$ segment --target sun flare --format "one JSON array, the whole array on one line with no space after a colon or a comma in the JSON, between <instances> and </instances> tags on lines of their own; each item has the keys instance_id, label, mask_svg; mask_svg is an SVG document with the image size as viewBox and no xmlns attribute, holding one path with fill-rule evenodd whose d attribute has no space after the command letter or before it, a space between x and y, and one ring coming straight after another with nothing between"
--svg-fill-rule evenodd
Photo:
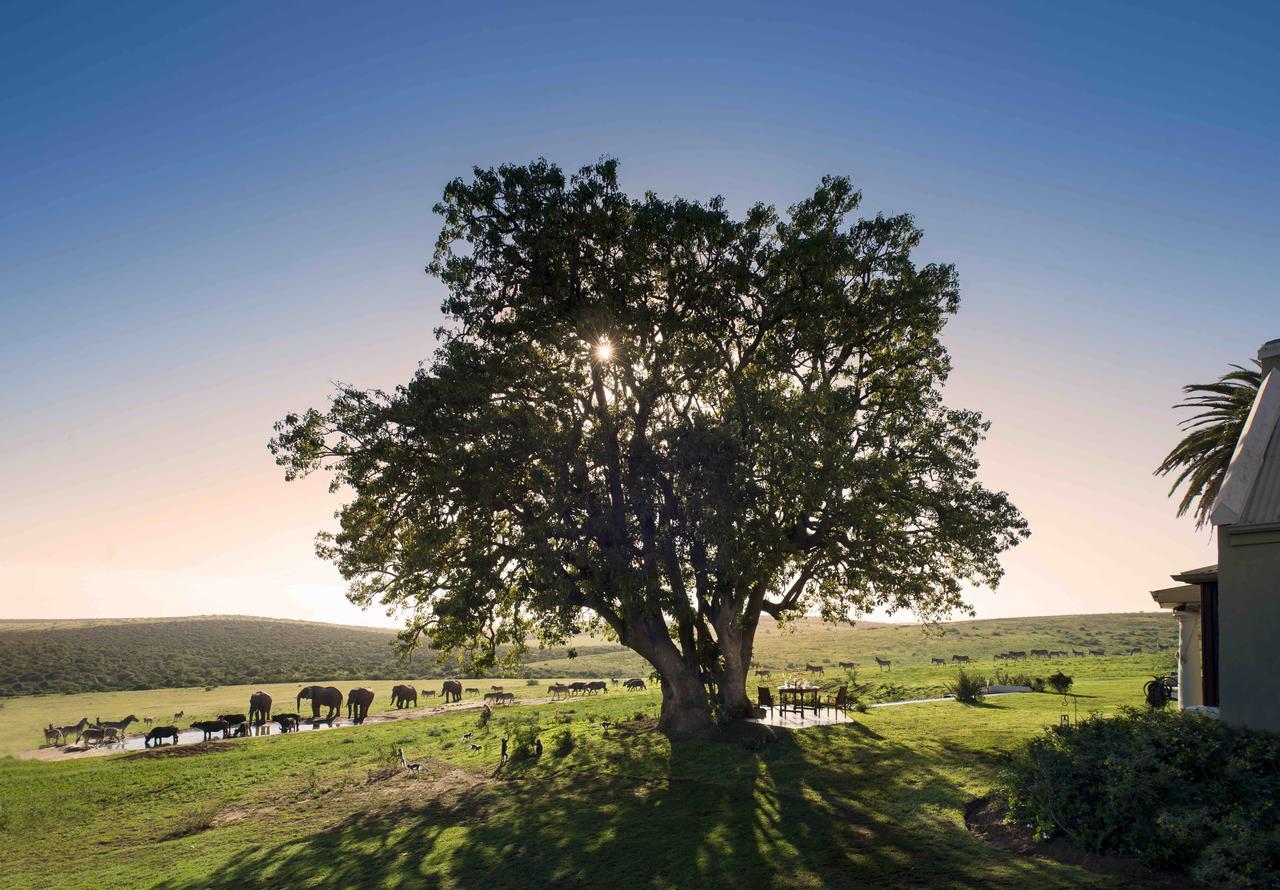
<instances>
[{"instance_id":1,"label":"sun flare","mask_svg":"<svg viewBox=\"0 0 1280 890\"><path fill-rule=\"evenodd\" d=\"M609 362L612 357L614 349L610 339L607 337L602 337L598 342L595 348L595 355L598 361L605 363Z\"/></svg>"}]
</instances>

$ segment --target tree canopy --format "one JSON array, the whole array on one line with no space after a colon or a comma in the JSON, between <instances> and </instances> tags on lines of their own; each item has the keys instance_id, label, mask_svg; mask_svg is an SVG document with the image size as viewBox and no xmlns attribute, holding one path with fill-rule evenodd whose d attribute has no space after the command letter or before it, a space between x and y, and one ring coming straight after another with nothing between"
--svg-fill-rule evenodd
<instances>
[{"instance_id":1,"label":"tree canopy","mask_svg":"<svg viewBox=\"0 0 1280 890\"><path fill-rule=\"evenodd\" d=\"M604 160L570 176L544 160L483 170L449 184L435 210L444 220L429 269L449 290L434 361L391 393L342 387L326 409L290 415L278 424L270 448L290 479L326 467L335 489L349 493L336 534L322 534L317 547L349 580L352 601L407 609L406 644L425 635L436 649L466 648L481 665L534 637L552 643L583 627L603 626L650 662L663 679L662 728L672 735L695 735L711 725L713 707L734 714L746 708L745 682L757 622L812 611L834 621L876 608L909 611L928 621L964 608L964 584L997 585L1000 554L1027 536L1027 525L1005 494L980 485L975 450L987 427L979 413L944 406L941 390L951 364L939 334L959 304L953 266L912 262L921 234L909 215L851 219L861 199L846 177L829 177L784 215L759 203L735 218L723 202L629 196L619 187L616 161Z\"/></svg>"}]
</instances>

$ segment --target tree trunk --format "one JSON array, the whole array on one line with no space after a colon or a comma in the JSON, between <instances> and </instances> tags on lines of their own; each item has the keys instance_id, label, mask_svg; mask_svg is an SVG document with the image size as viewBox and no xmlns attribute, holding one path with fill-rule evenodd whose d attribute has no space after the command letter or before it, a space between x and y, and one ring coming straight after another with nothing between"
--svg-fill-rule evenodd
<instances>
[{"instance_id":1,"label":"tree trunk","mask_svg":"<svg viewBox=\"0 0 1280 890\"><path fill-rule=\"evenodd\" d=\"M738 719L748 716L752 713L752 704L746 688L746 681L750 668L753 639L753 634L742 628L732 616L717 625L718 645L723 662L723 667L718 683L720 698L727 713L733 718Z\"/></svg>"},{"instance_id":2,"label":"tree trunk","mask_svg":"<svg viewBox=\"0 0 1280 890\"><path fill-rule=\"evenodd\" d=\"M714 724L707 695L696 670L678 661L678 666L667 665L665 670L660 668L662 699L658 729L673 740L704 737L712 731Z\"/></svg>"},{"instance_id":3,"label":"tree trunk","mask_svg":"<svg viewBox=\"0 0 1280 890\"><path fill-rule=\"evenodd\" d=\"M661 679L662 699L658 729L673 740L703 737L711 733L714 726L709 700L696 663L692 664L684 658L669 636L665 623L658 618L647 620L632 620L628 644L654 667Z\"/></svg>"}]
</instances>

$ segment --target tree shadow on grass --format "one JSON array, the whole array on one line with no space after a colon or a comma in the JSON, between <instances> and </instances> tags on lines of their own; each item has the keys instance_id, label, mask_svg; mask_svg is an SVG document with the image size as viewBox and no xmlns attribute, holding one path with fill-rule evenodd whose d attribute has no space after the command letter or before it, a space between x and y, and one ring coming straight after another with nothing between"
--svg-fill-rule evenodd
<instances>
[{"instance_id":1,"label":"tree shadow on grass","mask_svg":"<svg viewBox=\"0 0 1280 890\"><path fill-rule=\"evenodd\" d=\"M251 849L207 875L202 886L225 888L259 885L358 887L540 887L562 882L577 887L966 886L1077 886L1081 875L991 849L973 839L963 827L963 807L970 797L946 761L968 754L962 748L916 747L888 741L858 722L780 735L780 740L756 754L739 745L696 741L669 746L655 738L627 740L603 762L588 750L560 762L546 754L541 763L512 770L502 781L482 782L429 799L397 798L391 807L357 812L297 840Z\"/></svg>"}]
</instances>

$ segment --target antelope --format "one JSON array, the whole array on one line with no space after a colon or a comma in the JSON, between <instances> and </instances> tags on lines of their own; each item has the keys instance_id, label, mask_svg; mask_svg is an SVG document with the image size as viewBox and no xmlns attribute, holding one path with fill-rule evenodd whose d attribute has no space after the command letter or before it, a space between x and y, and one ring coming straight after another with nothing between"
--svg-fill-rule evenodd
<instances>
[{"instance_id":1,"label":"antelope","mask_svg":"<svg viewBox=\"0 0 1280 890\"><path fill-rule=\"evenodd\" d=\"M891 671L891 660L883 659L876 657L875 658L878 668L882 668L887 669Z\"/></svg>"}]
</instances>

